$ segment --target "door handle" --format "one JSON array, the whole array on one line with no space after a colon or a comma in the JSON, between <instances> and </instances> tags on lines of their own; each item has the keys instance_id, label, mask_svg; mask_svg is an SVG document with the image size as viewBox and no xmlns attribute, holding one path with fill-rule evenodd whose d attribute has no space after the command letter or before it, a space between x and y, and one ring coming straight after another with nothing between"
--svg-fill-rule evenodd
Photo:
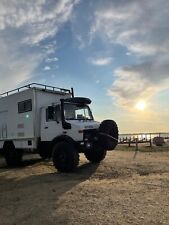
<instances>
[{"instance_id":1,"label":"door handle","mask_svg":"<svg viewBox=\"0 0 169 225\"><path fill-rule=\"evenodd\" d=\"M47 125L46 127L45 125L44 129L48 129Z\"/></svg>"}]
</instances>

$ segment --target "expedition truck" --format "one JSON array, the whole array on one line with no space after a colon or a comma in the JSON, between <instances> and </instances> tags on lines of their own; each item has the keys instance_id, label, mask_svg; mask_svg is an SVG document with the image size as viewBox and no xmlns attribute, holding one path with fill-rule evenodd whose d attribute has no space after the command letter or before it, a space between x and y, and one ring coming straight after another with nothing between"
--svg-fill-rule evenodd
<instances>
[{"instance_id":1,"label":"expedition truck","mask_svg":"<svg viewBox=\"0 0 169 225\"><path fill-rule=\"evenodd\" d=\"M0 95L0 152L5 157L7 165L12 167L17 166L21 163L23 154L25 152L39 153L43 159L52 158L54 165L58 171L65 172L73 171L77 166L79 162L79 153L84 153L88 160L93 163L97 163L104 159L108 150L113 150L116 146L118 142L118 129L116 123L112 120L105 120L100 123L95 121L89 106L91 102L90 98L78 97L74 97L73 87L71 90L34 83L6 92Z\"/></svg>"}]
</instances>

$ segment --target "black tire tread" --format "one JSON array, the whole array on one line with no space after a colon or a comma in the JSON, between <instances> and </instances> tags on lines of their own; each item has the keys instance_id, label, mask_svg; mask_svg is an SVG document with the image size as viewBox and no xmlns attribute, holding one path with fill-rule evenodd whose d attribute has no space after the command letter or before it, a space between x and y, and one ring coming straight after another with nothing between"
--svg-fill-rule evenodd
<instances>
[{"instance_id":1,"label":"black tire tread","mask_svg":"<svg viewBox=\"0 0 169 225\"><path fill-rule=\"evenodd\" d=\"M5 147L4 151L4 155L6 162L9 167L15 167L20 166L22 161L23 151L21 149L17 149L12 145L11 144L7 144Z\"/></svg>"},{"instance_id":2,"label":"black tire tread","mask_svg":"<svg viewBox=\"0 0 169 225\"><path fill-rule=\"evenodd\" d=\"M53 150L52 156L54 165L57 170L61 172L73 172L75 170L79 163L79 156L78 152L75 148L73 143L65 142L67 141L63 141L55 144L54 143ZM59 156L63 151L66 155L66 159L65 163L64 163L59 160Z\"/></svg>"},{"instance_id":3,"label":"black tire tread","mask_svg":"<svg viewBox=\"0 0 169 225\"><path fill-rule=\"evenodd\" d=\"M86 150L85 155L88 160L93 163L98 163L100 162L105 158L106 154L106 150L100 147L95 147L95 148L88 150Z\"/></svg>"},{"instance_id":4,"label":"black tire tread","mask_svg":"<svg viewBox=\"0 0 169 225\"><path fill-rule=\"evenodd\" d=\"M104 148L107 150L111 150L115 149L116 145L117 147L118 141L118 136L119 134L118 127L115 121L111 120L105 120L100 124L99 131L100 135L99 140L100 138L100 143L103 147ZM109 138L110 137L107 137L103 135L104 133L109 135L114 138L115 138L114 140Z\"/></svg>"}]
</instances>

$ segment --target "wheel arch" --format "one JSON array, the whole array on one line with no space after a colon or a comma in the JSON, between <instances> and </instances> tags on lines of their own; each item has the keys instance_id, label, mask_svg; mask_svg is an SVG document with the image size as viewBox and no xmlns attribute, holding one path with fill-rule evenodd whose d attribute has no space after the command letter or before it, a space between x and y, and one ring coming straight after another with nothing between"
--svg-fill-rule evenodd
<instances>
[{"instance_id":1,"label":"wheel arch","mask_svg":"<svg viewBox=\"0 0 169 225\"><path fill-rule=\"evenodd\" d=\"M14 148L15 146L12 140L6 140L8 141L4 141L3 148L3 149L6 148L7 145L12 145Z\"/></svg>"},{"instance_id":2,"label":"wheel arch","mask_svg":"<svg viewBox=\"0 0 169 225\"><path fill-rule=\"evenodd\" d=\"M14 142L11 140L6 140L8 141L4 141L3 146L3 148L1 150L1 154L4 155L7 147L9 145L13 147L14 149L15 147Z\"/></svg>"},{"instance_id":3,"label":"wheel arch","mask_svg":"<svg viewBox=\"0 0 169 225\"><path fill-rule=\"evenodd\" d=\"M5 151L5 148L9 145L15 148L14 142L11 140L6 140L8 141L4 141L3 148Z\"/></svg>"},{"instance_id":4,"label":"wheel arch","mask_svg":"<svg viewBox=\"0 0 169 225\"><path fill-rule=\"evenodd\" d=\"M52 148L54 144L65 141L66 142L72 143L75 144L74 138L73 140L71 137L70 137L66 135L61 135L56 137L52 140L51 145Z\"/></svg>"}]
</instances>

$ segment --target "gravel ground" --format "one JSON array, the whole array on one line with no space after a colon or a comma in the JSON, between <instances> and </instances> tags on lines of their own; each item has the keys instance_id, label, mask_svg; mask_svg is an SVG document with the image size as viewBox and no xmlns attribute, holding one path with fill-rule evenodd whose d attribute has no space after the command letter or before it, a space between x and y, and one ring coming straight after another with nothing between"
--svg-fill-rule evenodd
<instances>
[{"instance_id":1,"label":"gravel ground","mask_svg":"<svg viewBox=\"0 0 169 225\"><path fill-rule=\"evenodd\" d=\"M78 225L82 224L105 225L109 224L130 225L144 224L149 225L154 224L159 225L164 224L169 225L169 152L139 152L134 160L134 152L130 151L119 151L108 152L106 159L99 165L93 165L88 162L82 154L79 169L73 174L62 174L57 172L50 161L42 161L35 155L25 159L21 168L10 169L6 167L4 160L0 158L0 225L40 225L67 224Z\"/></svg>"}]
</instances>

